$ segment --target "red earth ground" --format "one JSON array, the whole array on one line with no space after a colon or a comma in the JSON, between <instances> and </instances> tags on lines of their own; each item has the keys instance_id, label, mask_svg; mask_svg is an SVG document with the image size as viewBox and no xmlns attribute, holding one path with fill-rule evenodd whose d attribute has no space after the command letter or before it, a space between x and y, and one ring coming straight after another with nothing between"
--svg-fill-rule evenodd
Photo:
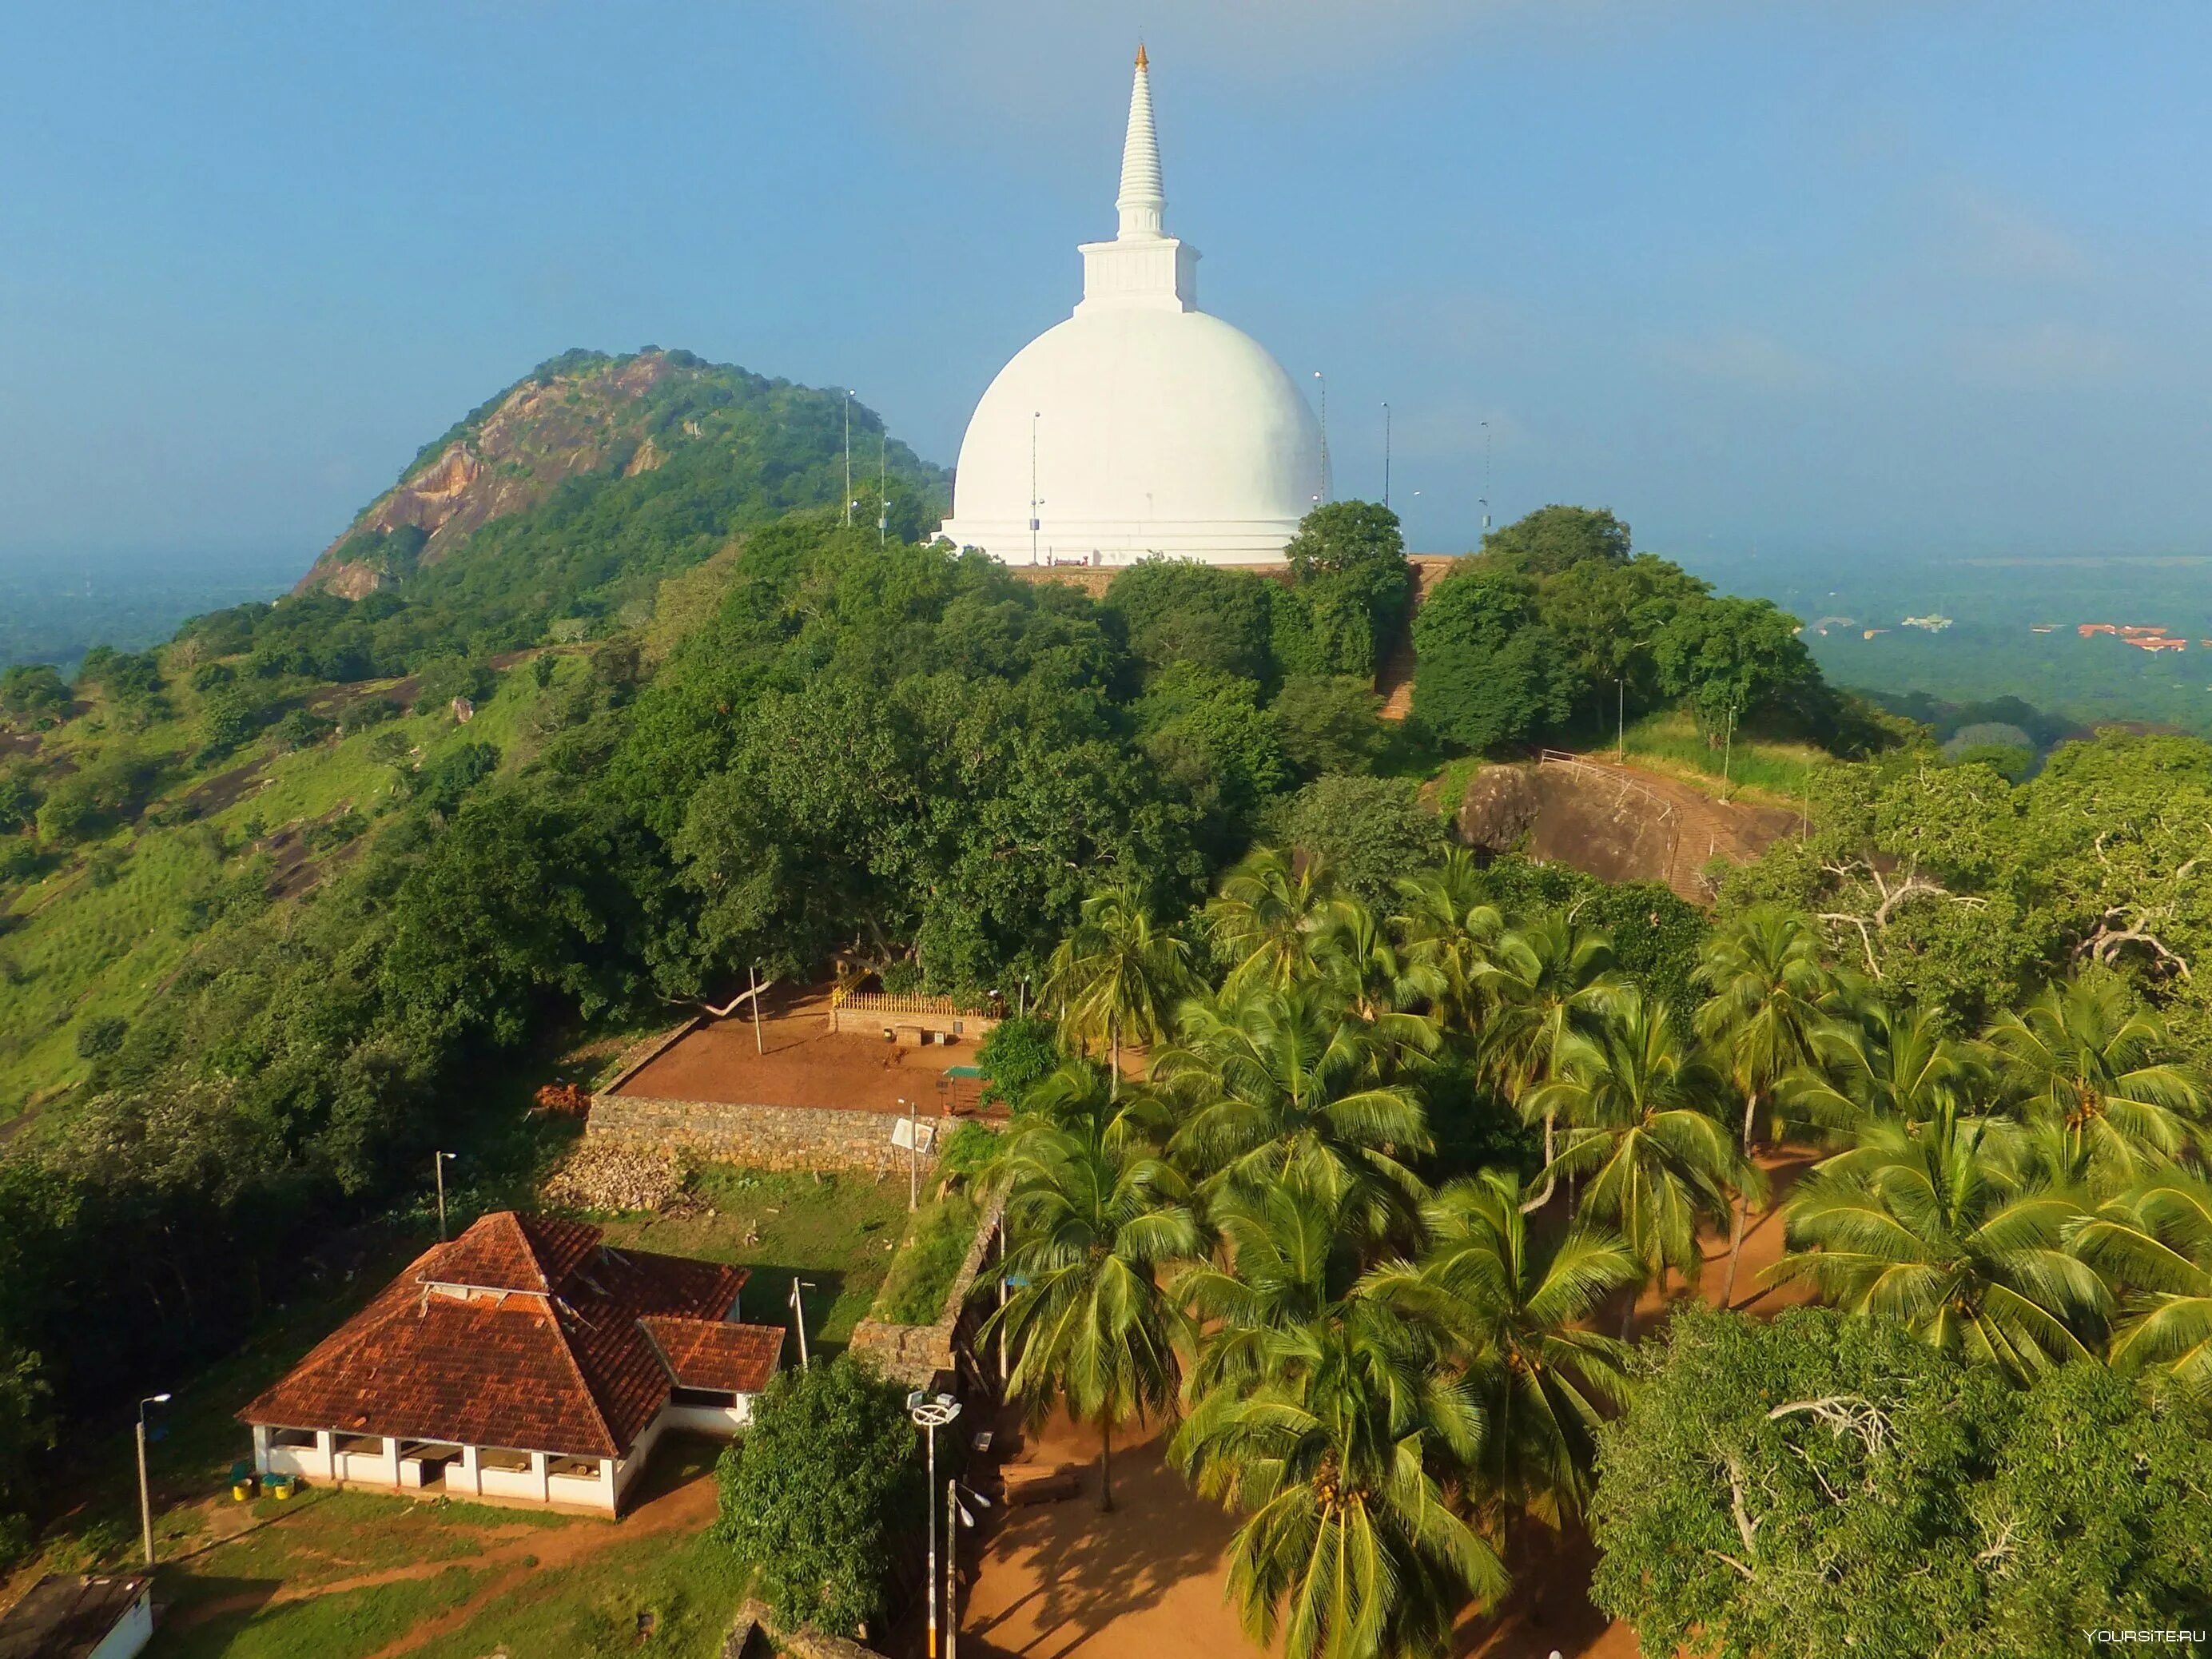
<instances>
[{"instance_id":1,"label":"red earth ground","mask_svg":"<svg viewBox=\"0 0 2212 1659\"><path fill-rule=\"evenodd\" d=\"M1115 1511L1103 1516L1096 1510L1097 1431L1060 1417L1033 1435L1018 1458L1020 1465L1082 1465L1084 1493L1073 1500L1011 1511L985 1547L984 1561L961 1612L960 1650L999 1659L1227 1659L1253 1650L1225 1597L1228 1548L1235 1521L1195 1495L1164 1461L1163 1433L1140 1431L1114 1455ZM1640 1659L1632 1628L1608 1620L1590 1604L1586 1590L1596 1553L1578 1530L1559 1535L1525 1522L1509 1560L1515 1588L1499 1613L1462 1620L1451 1652L1463 1659ZM1765 1290L1759 1275L1782 1254L1781 1217L1771 1206L1747 1228L1734 1307L1765 1315L1805 1297L1799 1289ZM1707 1239L1698 1294L1717 1301L1726 1273L1726 1236ZM1764 1157L1778 1201L1814 1161L1808 1153ZM1657 1324L1663 1304L1649 1293L1636 1310L1639 1334ZM1600 1323L1617 1330L1617 1310Z\"/></svg>"},{"instance_id":2,"label":"red earth ground","mask_svg":"<svg viewBox=\"0 0 2212 1659\"><path fill-rule=\"evenodd\" d=\"M621 1083L618 1093L659 1099L850 1109L898 1114L904 1101L925 1112L974 1110L977 1087L971 1079L953 1079L942 1090L948 1067L974 1063L975 1045L972 1041L919 1048L899 1048L877 1035L829 1032L827 995L810 992L763 1019L760 1037L766 1053L757 1050L754 1024L741 1012L703 1024Z\"/></svg>"}]
</instances>

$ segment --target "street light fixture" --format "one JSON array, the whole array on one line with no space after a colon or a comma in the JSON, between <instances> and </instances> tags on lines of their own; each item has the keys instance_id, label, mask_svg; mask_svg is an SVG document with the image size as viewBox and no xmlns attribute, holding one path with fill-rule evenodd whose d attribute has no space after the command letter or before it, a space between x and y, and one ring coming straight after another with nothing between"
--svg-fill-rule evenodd
<instances>
[{"instance_id":1,"label":"street light fixture","mask_svg":"<svg viewBox=\"0 0 2212 1659\"><path fill-rule=\"evenodd\" d=\"M936 1485L934 1455L935 1431L955 1421L962 1412L962 1403L953 1395L941 1393L933 1396L917 1389L906 1397L910 1418L923 1433L927 1443L928 1508L928 1619L927 1654L930 1659L937 1659L939 1627L937 1607L938 1579L937 1529L934 1501Z\"/></svg>"},{"instance_id":2,"label":"street light fixture","mask_svg":"<svg viewBox=\"0 0 2212 1659\"><path fill-rule=\"evenodd\" d=\"M155 1564L155 1552L151 1510L147 1456L148 1432L146 1409L148 1406L167 1404L172 1398L171 1393L164 1392L139 1401L136 1437L138 1481L142 1515L142 1532L145 1564L150 1570Z\"/></svg>"},{"instance_id":3,"label":"street light fixture","mask_svg":"<svg viewBox=\"0 0 2212 1659\"><path fill-rule=\"evenodd\" d=\"M963 1497L983 1510L991 1507L990 1500L977 1491L963 1487L957 1479L948 1478L946 1484L946 1559L944 1587L945 1638L945 1659L957 1659L957 1528L963 1526L974 1529L978 1519L961 1500Z\"/></svg>"}]
</instances>

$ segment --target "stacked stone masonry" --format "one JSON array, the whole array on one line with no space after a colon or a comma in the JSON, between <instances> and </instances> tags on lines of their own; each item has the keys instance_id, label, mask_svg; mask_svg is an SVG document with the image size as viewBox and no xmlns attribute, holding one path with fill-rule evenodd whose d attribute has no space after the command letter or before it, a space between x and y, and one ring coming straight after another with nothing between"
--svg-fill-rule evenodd
<instances>
[{"instance_id":1,"label":"stacked stone masonry","mask_svg":"<svg viewBox=\"0 0 2212 1659\"><path fill-rule=\"evenodd\" d=\"M904 1177L909 1170L909 1153L890 1141L896 1117L872 1111L743 1104L607 1094L596 1097L587 1122L587 1139L640 1147L672 1147L714 1159L781 1171L845 1171ZM937 1162L933 1152L924 1152L918 1162L926 1173Z\"/></svg>"}]
</instances>

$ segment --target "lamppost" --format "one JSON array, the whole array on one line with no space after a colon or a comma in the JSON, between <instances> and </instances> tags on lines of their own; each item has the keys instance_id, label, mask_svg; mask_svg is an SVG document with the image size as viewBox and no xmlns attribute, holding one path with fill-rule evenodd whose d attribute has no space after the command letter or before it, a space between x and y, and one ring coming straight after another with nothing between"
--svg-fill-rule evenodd
<instances>
[{"instance_id":1,"label":"lamppost","mask_svg":"<svg viewBox=\"0 0 2212 1659\"><path fill-rule=\"evenodd\" d=\"M1382 407L1385 418L1385 475L1383 497L1383 504L1387 509L1389 506L1391 489L1391 407L1388 401L1383 401Z\"/></svg>"},{"instance_id":2,"label":"lamppost","mask_svg":"<svg viewBox=\"0 0 2212 1659\"><path fill-rule=\"evenodd\" d=\"M879 547L887 545L888 504L887 471L888 467L888 428L885 422L880 433L881 445L879 453L879 514L878 518Z\"/></svg>"},{"instance_id":3,"label":"lamppost","mask_svg":"<svg viewBox=\"0 0 2212 1659\"><path fill-rule=\"evenodd\" d=\"M960 1500L963 1497L981 1509L989 1509L991 1501L981 1493L962 1486L957 1479L948 1478L946 1484L946 1557L944 1589L945 1618L945 1659L957 1659L957 1541L958 1527L975 1528L976 1517Z\"/></svg>"},{"instance_id":4,"label":"lamppost","mask_svg":"<svg viewBox=\"0 0 2212 1659\"><path fill-rule=\"evenodd\" d=\"M1325 501L1331 498L1330 465L1328 431L1327 388L1325 376L1322 371L1315 370L1312 376L1319 384L1319 392L1322 475L1320 500Z\"/></svg>"},{"instance_id":5,"label":"lamppost","mask_svg":"<svg viewBox=\"0 0 2212 1659\"><path fill-rule=\"evenodd\" d=\"M926 1439L929 1520L928 1536L928 1620L927 1653L930 1659L936 1659L938 1650L937 1579L938 1576L937 1533L934 1504L936 1487L934 1456L934 1431L957 1419L962 1409L961 1402L950 1394L939 1394L933 1397L917 1389L906 1397L910 1417Z\"/></svg>"},{"instance_id":6,"label":"lamppost","mask_svg":"<svg viewBox=\"0 0 2212 1659\"><path fill-rule=\"evenodd\" d=\"M1038 424L1041 420L1041 411L1033 411L1032 420L1031 493L1029 527L1031 537L1031 566L1038 564L1038 534L1041 524L1040 514L1041 498L1038 493Z\"/></svg>"},{"instance_id":7,"label":"lamppost","mask_svg":"<svg viewBox=\"0 0 2212 1659\"><path fill-rule=\"evenodd\" d=\"M143 1544L146 1565L150 1568L155 1565L155 1552L151 1510L147 1456L148 1432L146 1409L149 1405L167 1404L173 1396L165 1392L139 1401L136 1435L139 1494L141 1502Z\"/></svg>"},{"instance_id":8,"label":"lamppost","mask_svg":"<svg viewBox=\"0 0 2212 1659\"><path fill-rule=\"evenodd\" d=\"M1491 528L1491 518L1489 502L1493 483L1492 462L1492 437L1489 422L1485 419L1480 424L1485 447L1485 494L1481 502L1484 507L1483 528L1486 532Z\"/></svg>"},{"instance_id":9,"label":"lamppost","mask_svg":"<svg viewBox=\"0 0 2212 1659\"><path fill-rule=\"evenodd\" d=\"M760 988L757 969L757 962L749 963L749 988L757 1043L757 1054L765 1055L760 1001Z\"/></svg>"},{"instance_id":10,"label":"lamppost","mask_svg":"<svg viewBox=\"0 0 2212 1659\"><path fill-rule=\"evenodd\" d=\"M803 1370L811 1370L802 1297L802 1290L816 1288L815 1283L793 1278L788 1298L796 1326Z\"/></svg>"},{"instance_id":11,"label":"lamppost","mask_svg":"<svg viewBox=\"0 0 2212 1659\"><path fill-rule=\"evenodd\" d=\"M909 1213L914 1213L918 1208L918 1160L920 1125L918 1109L911 1102L901 1097L896 1103L902 1110L907 1120L908 1147L909 1153Z\"/></svg>"},{"instance_id":12,"label":"lamppost","mask_svg":"<svg viewBox=\"0 0 2212 1659\"><path fill-rule=\"evenodd\" d=\"M446 1162L457 1160L457 1154L437 1150L434 1154L434 1169L439 1221L439 1236L441 1243L447 1237L447 1223L445 1190L443 1178L443 1166Z\"/></svg>"},{"instance_id":13,"label":"lamppost","mask_svg":"<svg viewBox=\"0 0 2212 1659\"><path fill-rule=\"evenodd\" d=\"M845 477L843 523L845 527L851 527L853 502L852 491L850 428L851 401L855 392L848 388L846 392L843 404L844 435L844 469Z\"/></svg>"}]
</instances>

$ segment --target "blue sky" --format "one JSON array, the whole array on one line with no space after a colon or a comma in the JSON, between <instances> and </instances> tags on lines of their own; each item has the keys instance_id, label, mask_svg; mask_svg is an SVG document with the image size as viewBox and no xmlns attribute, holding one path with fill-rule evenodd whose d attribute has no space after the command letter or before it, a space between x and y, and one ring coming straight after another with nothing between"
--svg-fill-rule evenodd
<instances>
[{"instance_id":1,"label":"blue sky","mask_svg":"<svg viewBox=\"0 0 2212 1659\"><path fill-rule=\"evenodd\" d=\"M968 412L1000 363L1078 296L1077 240L1109 233L1130 49L1141 26L1152 48L1172 228L1203 249L1206 306L1261 337L1299 378L1326 369L1339 491L1380 493L1382 400L1395 410L1395 493L1417 548L1456 551L1479 534L1487 421L1499 518L1557 499L1613 506L1652 549L1703 558L2205 550L2211 520L2212 201L2202 185L2212 133L2212 9L2199 3L1523 3L1180 0L1175 6L812 0L808 3L40 4L0 0L0 562L308 557L433 434L533 363L568 347L674 346L817 385L850 384L923 453L950 464Z\"/></svg>"}]
</instances>

